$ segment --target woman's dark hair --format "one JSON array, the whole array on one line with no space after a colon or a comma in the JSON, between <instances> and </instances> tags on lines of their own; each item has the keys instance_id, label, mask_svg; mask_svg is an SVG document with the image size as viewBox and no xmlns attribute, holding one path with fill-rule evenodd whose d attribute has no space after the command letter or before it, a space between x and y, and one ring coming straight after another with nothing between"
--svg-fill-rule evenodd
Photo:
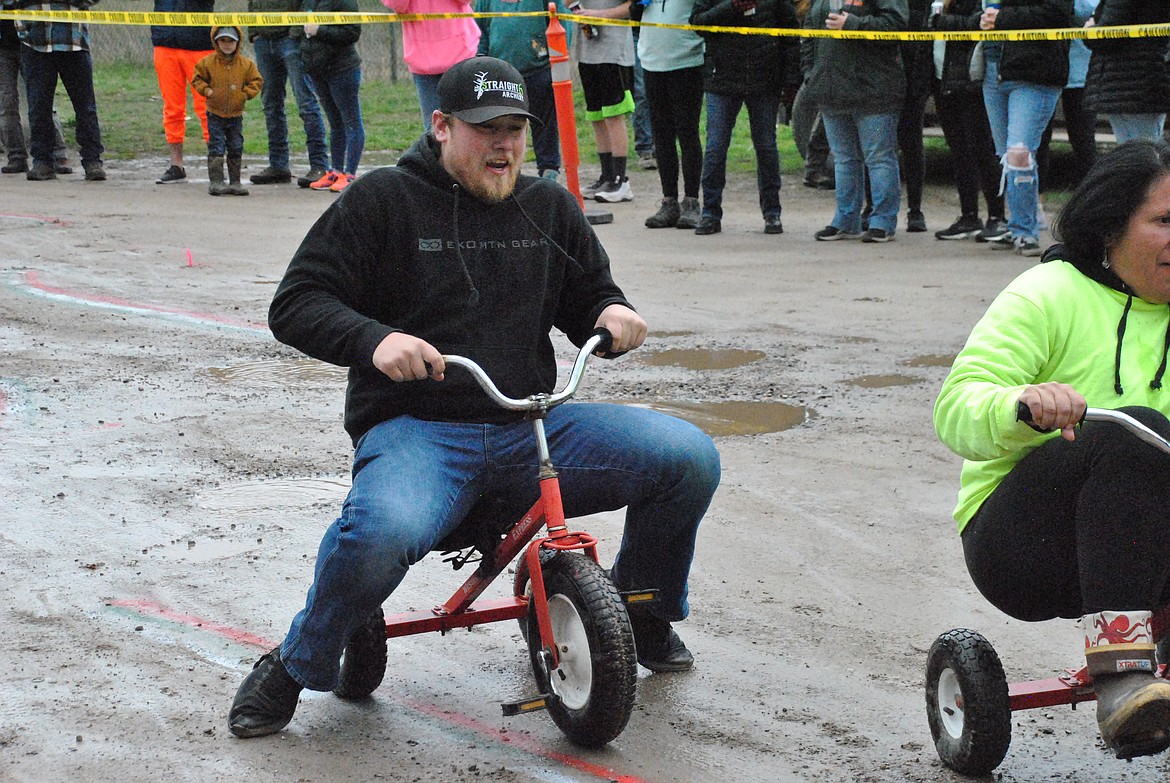
<instances>
[{"instance_id":1,"label":"woman's dark hair","mask_svg":"<svg viewBox=\"0 0 1170 783\"><path fill-rule=\"evenodd\" d=\"M1170 174L1170 146L1161 141L1135 140L1121 144L1100 156L1075 190L1055 221L1052 235L1066 247L1065 259L1078 266L1089 265L1099 267L1105 256L1107 248L1124 234L1130 218L1145 201L1152 186L1162 177Z\"/></svg>"}]
</instances>

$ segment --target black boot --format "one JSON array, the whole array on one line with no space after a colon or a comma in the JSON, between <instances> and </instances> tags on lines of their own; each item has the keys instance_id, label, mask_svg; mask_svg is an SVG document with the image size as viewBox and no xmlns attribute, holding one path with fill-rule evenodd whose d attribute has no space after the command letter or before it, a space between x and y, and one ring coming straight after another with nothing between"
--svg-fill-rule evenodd
<instances>
[{"instance_id":1,"label":"black boot","mask_svg":"<svg viewBox=\"0 0 1170 783\"><path fill-rule=\"evenodd\" d=\"M694 664L694 658L681 639L671 627L670 623L654 616L647 609L632 606L628 608L635 643L638 663L653 672L675 672L690 670Z\"/></svg>"},{"instance_id":2,"label":"black boot","mask_svg":"<svg viewBox=\"0 0 1170 783\"><path fill-rule=\"evenodd\" d=\"M229 714L229 729L236 737L247 738L263 736L278 732L290 722L294 714L302 687L287 672L279 656L279 647L260 658L238 689Z\"/></svg>"}]
</instances>

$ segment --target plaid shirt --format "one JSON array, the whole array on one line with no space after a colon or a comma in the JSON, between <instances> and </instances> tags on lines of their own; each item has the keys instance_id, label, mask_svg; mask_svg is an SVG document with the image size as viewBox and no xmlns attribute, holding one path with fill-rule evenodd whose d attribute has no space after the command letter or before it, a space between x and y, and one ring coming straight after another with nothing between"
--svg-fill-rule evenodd
<instances>
[{"instance_id":1,"label":"plaid shirt","mask_svg":"<svg viewBox=\"0 0 1170 783\"><path fill-rule=\"evenodd\" d=\"M17 20L16 25L18 35L23 44L37 51L45 52L89 51L89 37L88 26L82 23L48 22ZM98 0L49 0L45 2L22 2L5 3L5 8L15 8L33 11L59 11L86 10Z\"/></svg>"}]
</instances>

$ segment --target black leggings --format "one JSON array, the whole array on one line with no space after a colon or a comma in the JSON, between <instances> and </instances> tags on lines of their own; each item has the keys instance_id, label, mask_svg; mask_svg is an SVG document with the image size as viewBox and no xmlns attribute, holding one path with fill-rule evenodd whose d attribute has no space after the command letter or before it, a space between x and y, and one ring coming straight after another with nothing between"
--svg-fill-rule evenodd
<instances>
[{"instance_id":1,"label":"black leggings","mask_svg":"<svg viewBox=\"0 0 1170 783\"><path fill-rule=\"evenodd\" d=\"M662 72L644 71L645 96L649 107L658 170L663 196L678 198L679 154L675 145L677 141L681 156L684 196L698 198L703 155L699 129L703 100L702 66L697 67Z\"/></svg>"},{"instance_id":2,"label":"black leggings","mask_svg":"<svg viewBox=\"0 0 1170 783\"><path fill-rule=\"evenodd\" d=\"M1101 611L1156 610L1170 601L1170 458L1112 422L1086 422L1071 443L1058 437L1044 443L1018 463L963 530L962 541L967 568L977 588L992 604L1010 616L1027 621L1077 617ZM1163 414L1145 407L1121 409L1164 436L1170 436L1170 423Z\"/></svg>"}]
</instances>

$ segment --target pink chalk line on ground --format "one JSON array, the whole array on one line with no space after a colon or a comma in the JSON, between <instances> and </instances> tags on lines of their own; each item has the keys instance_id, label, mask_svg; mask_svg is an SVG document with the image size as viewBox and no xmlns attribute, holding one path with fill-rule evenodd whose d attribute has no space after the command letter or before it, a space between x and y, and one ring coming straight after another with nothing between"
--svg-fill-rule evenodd
<instances>
[{"instance_id":1,"label":"pink chalk line on ground","mask_svg":"<svg viewBox=\"0 0 1170 783\"><path fill-rule=\"evenodd\" d=\"M0 213L0 217L5 218L34 221L39 222L60 225L68 225L69 222L56 217L28 214Z\"/></svg>"},{"instance_id":2,"label":"pink chalk line on ground","mask_svg":"<svg viewBox=\"0 0 1170 783\"><path fill-rule=\"evenodd\" d=\"M501 730L474 718L410 698L402 698L405 704L418 712L494 741L558 763L596 778L614 783L649 783L645 779L634 776L619 774L610 768L595 764L551 748L534 738ZM237 643L267 651L275 647L275 643L254 634L195 616L171 610L147 599L113 599L107 605L127 609L140 614L159 618L208 632Z\"/></svg>"},{"instance_id":3,"label":"pink chalk line on ground","mask_svg":"<svg viewBox=\"0 0 1170 783\"><path fill-rule=\"evenodd\" d=\"M22 274L15 287L30 294L60 301L144 315L150 315L205 326L225 327L253 332L269 332L266 324L231 318L214 314L180 310L161 306L135 303L114 297L77 291L73 291L43 282L38 272L30 270Z\"/></svg>"}]
</instances>

